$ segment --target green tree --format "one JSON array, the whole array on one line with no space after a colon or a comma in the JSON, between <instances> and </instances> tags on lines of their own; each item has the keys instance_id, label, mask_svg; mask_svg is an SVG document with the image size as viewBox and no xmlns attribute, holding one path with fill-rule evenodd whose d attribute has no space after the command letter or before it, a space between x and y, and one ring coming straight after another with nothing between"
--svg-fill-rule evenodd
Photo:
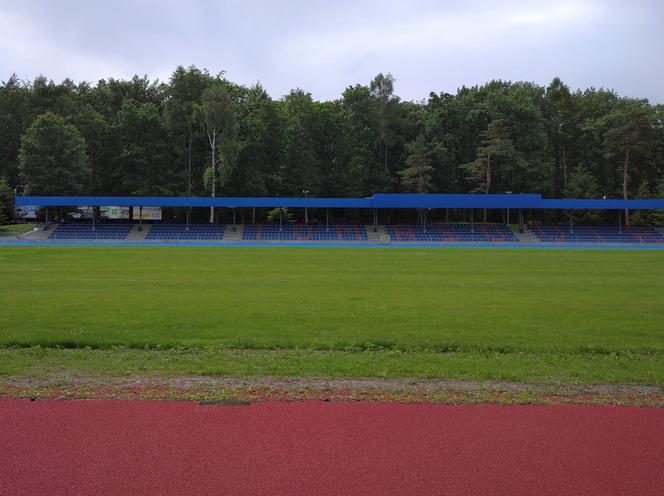
<instances>
[{"instance_id":1,"label":"green tree","mask_svg":"<svg viewBox=\"0 0 664 496\"><path fill-rule=\"evenodd\" d=\"M578 166L570 172L566 188L564 191L565 198L586 199L597 199L600 195L599 190L599 186L593 174L587 167L582 166Z\"/></svg>"},{"instance_id":2,"label":"green tree","mask_svg":"<svg viewBox=\"0 0 664 496\"><path fill-rule=\"evenodd\" d=\"M654 223L660 226L664 226L664 210L656 210L651 213L650 220ZM663 177L657 186L656 193L657 198L664 199L664 179Z\"/></svg>"},{"instance_id":3,"label":"green tree","mask_svg":"<svg viewBox=\"0 0 664 496\"><path fill-rule=\"evenodd\" d=\"M172 195L175 188L174 159L163 120L157 107L151 103L138 104L132 100L125 100L117 117L115 132L121 144L117 160L117 170L120 175L117 179L124 193L141 196L145 195L149 196Z\"/></svg>"},{"instance_id":4,"label":"green tree","mask_svg":"<svg viewBox=\"0 0 664 496\"><path fill-rule=\"evenodd\" d=\"M22 138L19 156L20 171L25 182L25 190L27 194L42 195L65 195L80 194L88 180L89 171L84 139L74 125L66 123L63 117L48 112L37 117Z\"/></svg>"},{"instance_id":5,"label":"green tree","mask_svg":"<svg viewBox=\"0 0 664 496\"><path fill-rule=\"evenodd\" d=\"M635 224L640 225L650 225L652 222L652 211L648 210L638 210L633 214L632 218ZM648 180L644 179L641 183L637 192L635 196L636 199L650 199L653 197Z\"/></svg>"},{"instance_id":6,"label":"green tree","mask_svg":"<svg viewBox=\"0 0 664 496\"><path fill-rule=\"evenodd\" d=\"M467 164L461 166L467 173L470 180L476 185L475 192L482 192L489 195L496 164L502 159L509 158L514 152L513 144L503 121L498 119L490 122L486 130L482 134L482 140L477 150L476 156L476 160ZM484 209L484 222L486 222L487 209Z\"/></svg>"},{"instance_id":7,"label":"green tree","mask_svg":"<svg viewBox=\"0 0 664 496\"><path fill-rule=\"evenodd\" d=\"M549 132L549 144L553 154L554 171L553 186L553 194L557 197L560 191L567 189L568 171L568 158L570 145L575 126L574 117L575 113L574 100L567 86L556 76L547 88L545 98L546 103L547 125ZM562 173L562 189L560 185L560 179Z\"/></svg>"},{"instance_id":8,"label":"green tree","mask_svg":"<svg viewBox=\"0 0 664 496\"><path fill-rule=\"evenodd\" d=\"M181 145L178 147L180 159L184 165L186 190L188 195L192 194L194 144L196 128L196 123L194 117L194 106L200 102L204 89L212 82L208 73L192 66L187 69L179 65L171 76L169 85L167 90L169 98L165 106L165 119L167 127Z\"/></svg>"},{"instance_id":9,"label":"green tree","mask_svg":"<svg viewBox=\"0 0 664 496\"><path fill-rule=\"evenodd\" d=\"M311 195L318 195L320 191L321 178L320 165L318 161L315 136L314 136L316 121L315 110L311 94L298 89L291 91L284 99L286 117L287 121L287 139L283 172L284 186L283 193L290 196L300 196L303 190L309 191Z\"/></svg>"},{"instance_id":10,"label":"green tree","mask_svg":"<svg viewBox=\"0 0 664 496\"><path fill-rule=\"evenodd\" d=\"M12 75L9 79L0 86L0 176L5 176L11 185L16 186L19 182L18 155L22 136L32 120L30 113L30 105L31 91L30 86L22 82L16 75Z\"/></svg>"},{"instance_id":11,"label":"green tree","mask_svg":"<svg viewBox=\"0 0 664 496\"><path fill-rule=\"evenodd\" d=\"M228 185L231 193L238 196L268 196L282 190L283 186L282 170L286 148L286 119L279 102L273 101L265 90L259 83L248 89L244 103L240 108L240 115L238 135L239 147L237 166L234 170Z\"/></svg>"},{"instance_id":12,"label":"green tree","mask_svg":"<svg viewBox=\"0 0 664 496\"><path fill-rule=\"evenodd\" d=\"M622 172L622 191L623 199L629 199L630 166L633 153L645 154L649 149L652 137L652 111L646 101L641 100L623 99L614 111L603 117L602 121L608 128L604 136L605 157L610 158L621 156L622 166L619 170ZM630 225L629 210L625 210L625 224Z\"/></svg>"},{"instance_id":13,"label":"green tree","mask_svg":"<svg viewBox=\"0 0 664 496\"><path fill-rule=\"evenodd\" d=\"M366 86L356 85L346 88L342 96L340 112L342 116L343 147L344 155L340 158L343 162L343 175L341 179L345 184L344 190L346 194L354 196L364 196L380 190L380 185L384 182L382 167L373 150L373 146L377 139L377 135L372 120L372 102L369 88Z\"/></svg>"},{"instance_id":14,"label":"green tree","mask_svg":"<svg viewBox=\"0 0 664 496\"><path fill-rule=\"evenodd\" d=\"M390 74L384 75L380 72L371 82L369 86L370 94L373 100L373 108L379 141L378 145L379 159L383 166L384 170L385 176L389 177L390 170L389 165L389 156L391 147L395 145L398 135L397 131L399 124L399 99L394 93L394 86L395 78Z\"/></svg>"},{"instance_id":15,"label":"green tree","mask_svg":"<svg viewBox=\"0 0 664 496\"><path fill-rule=\"evenodd\" d=\"M206 134L210 150L210 165L205 172L205 182L209 185L212 197L216 196L217 181L223 186L235 164L237 153L237 125L235 103L225 85L221 82L212 85L205 89L201 98L201 103L194 106L194 113L195 119ZM214 223L214 207L210 208L210 223ZM219 167L220 174L216 174Z\"/></svg>"},{"instance_id":16,"label":"green tree","mask_svg":"<svg viewBox=\"0 0 664 496\"><path fill-rule=\"evenodd\" d=\"M14 193L5 179L0 177L0 225L4 224L11 220L14 215Z\"/></svg>"},{"instance_id":17,"label":"green tree","mask_svg":"<svg viewBox=\"0 0 664 496\"><path fill-rule=\"evenodd\" d=\"M423 193L431 191L432 188L431 175L433 168L430 164L430 155L425 142L424 137L421 133L415 141L407 146L409 154L406 160L407 168L399 172L402 185L408 190Z\"/></svg>"}]
</instances>

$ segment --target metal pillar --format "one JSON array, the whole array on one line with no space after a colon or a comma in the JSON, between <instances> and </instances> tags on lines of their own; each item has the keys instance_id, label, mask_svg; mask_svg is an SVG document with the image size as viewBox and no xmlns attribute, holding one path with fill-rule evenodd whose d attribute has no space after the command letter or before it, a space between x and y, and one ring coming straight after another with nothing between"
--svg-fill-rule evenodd
<instances>
[{"instance_id":1,"label":"metal pillar","mask_svg":"<svg viewBox=\"0 0 664 496\"><path fill-rule=\"evenodd\" d=\"M185 231L188 232L189 232L190 228L190 215L191 207L187 207L186 216L186 224Z\"/></svg>"},{"instance_id":2,"label":"metal pillar","mask_svg":"<svg viewBox=\"0 0 664 496\"><path fill-rule=\"evenodd\" d=\"M237 224L236 223L236 216L235 207L232 208L232 213L233 225Z\"/></svg>"},{"instance_id":3,"label":"metal pillar","mask_svg":"<svg viewBox=\"0 0 664 496\"><path fill-rule=\"evenodd\" d=\"M95 208L93 205L92 216L92 231L94 232L96 229L96 217L95 212L96 214Z\"/></svg>"},{"instance_id":4,"label":"metal pillar","mask_svg":"<svg viewBox=\"0 0 664 496\"><path fill-rule=\"evenodd\" d=\"M474 233L474 209L471 208L471 233Z\"/></svg>"},{"instance_id":5,"label":"metal pillar","mask_svg":"<svg viewBox=\"0 0 664 496\"><path fill-rule=\"evenodd\" d=\"M329 208L326 208L326 231L329 231Z\"/></svg>"},{"instance_id":6,"label":"metal pillar","mask_svg":"<svg viewBox=\"0 0 664 496\"><path fill-rule=\"evenodd\" d=\"M44 230L47 230L49 221L48 216L48 207L45 207L45 221Z\"/></svg>"},{"instance_id":7,"label":"metal pillar","mask_svg":"<svg viewBox=\"0 0 664 496\"><path fill-rule=\"evenodd\" d=\"M256 223L255 219L256 215L256 209L254 206L252 209L252 224L254 224Z\"/></svg>"},{"instance_id":8,"label":"metal pillar","mask_svg":"<svg viewBox=\"0 0 664 496\"><path fill-rule=\"evenodd\" d=\"M282 218L283 208L280 207L279 214L279 232L282 232Z\"/></svg>"},{"instance_id":9,"label":"metal pillar","mask_svg":"<svg viewBox=\"0 0 664 496\"><path fill-rule=\"evenodd\" d=\"M142 231L142 227L143 215L142 217L143 206L140 206L139 209L139 231Z\"/></svg>"},{"instance_id":10,"label":"metal pillar","mask_svg":"<svg viewBox=\"0 0 664 496\"><path fill-rule=\"evenodd\" d=\"M618 220L619 230L619 234L622 234L622 215L620 210L618 210Z\"/></svg>"},{"instance_id":11,"label":"metal pillar","mask_svg":"<svg viewBox=\"0 0 664 496\"><path fill-rule=\"evenodd\" d=\"M573 214L571 210L570 213L570 234L572 234L574 233L573 222Z\"/></svg>"},{"instance_id":12,"label":"metal pillar","mask_svg":"<svg viewBox=\"0 0 664 496\"><path fill-rule=\"evenodd\" d=\"M307 196L309 192L309 190L303 190L302 193L304 194L305 204L304 208L305 218L305 225L309 224L308 223L308 217L307 200Z\"/></svg>"}]
</instances>

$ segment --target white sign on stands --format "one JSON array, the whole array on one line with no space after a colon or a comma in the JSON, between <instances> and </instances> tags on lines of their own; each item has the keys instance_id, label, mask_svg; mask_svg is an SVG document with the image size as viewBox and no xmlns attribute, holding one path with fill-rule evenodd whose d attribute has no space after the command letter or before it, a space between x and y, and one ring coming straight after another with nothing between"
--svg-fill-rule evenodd
<instances>
[{"instance_id":1,"label":"white sign on stands","mask_svg":"<svg viewBox=\"0 0 664 496\"><path fill-rule=\"evenodd\" d=\"M100 207L100 217L108 219L129 219L129 207L111 206Z\"/></svg>"},{"instance_id":2,"label":"white sign on stands","mask_svg":"<svg viewBox=\"0 0 664 496\"><path fill-rule=\"evenodd\" d=\"M162 207L143 207L141 213L141 208L134 206L133 209L133 220L140 220L142 213L142 220L162 220Z\"/></svg>"},{"instance_id":3,"label":"white sign on stands","mask_svg":"<svg viewBox=\"0 0 664 496\"><path fill-rule=\"evenodd\" d=\"M79 206L75 211L69 212L70 216L75 219L91 219L93 215L94 211L94 207L88 206Z\"/></svg>"},{"instance_id":4,"label":"white sign on stands","mask_svg":"<svg viewBox=\"0 0 664 496\"><path fill-rule=\"evenodd\" d=\"M37 219L37 214L38 206L21 206L15 208L15 214L17 218L24 219Z\"/></svg>"}]
</instances>

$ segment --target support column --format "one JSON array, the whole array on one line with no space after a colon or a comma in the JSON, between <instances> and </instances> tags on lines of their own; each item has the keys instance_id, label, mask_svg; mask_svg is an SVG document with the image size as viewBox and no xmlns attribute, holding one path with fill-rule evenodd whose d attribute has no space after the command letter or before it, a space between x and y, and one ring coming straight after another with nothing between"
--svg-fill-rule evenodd
<instances>
[{"instance_id":1,"label":"support column","mask_svg":"<svg viewBox=\"0 0 664 496\"><path fill-rule=\"evenodd\" d=\"M191 207L187 207L186 216L186 229L185 227L186 232L189 232L190 228L190 215Z\"/></svg>"},{"instance_id":2,"label":"support column","mask_svg":"<svg viewBox=\"0 0 664 496\"><path fill-rule=\"evenodd\" d=\"M44 230L47 230L48 228L49 221L48 214L48 207L45 207L45 221Z\"/></svg>"},{"instance_id":3,"label":"support column","mask_svg":"<svg viewBox=\"0 0 664 496\"><path fill-rule=\"evenodd\" d=\"M572 234L574 233L573 224L573 211L570 211L570 234Z\"/></svg>"},{"instance_id":4,"label":"support column","mask_svg":"<svg viewBox=\"0 0 664 496\"><path fill-rule=\"evenodd\" d=\"M96 207L94 206L93 205L92 216L92 231L94 232L96 229L96 214L95 216L96 211Z\"/></svg>"},{"instance_id":5,"label":"support column","mask_svg":"<svg viewBox=\"0 0 664 496\"><path fill-rule=\"evenodd\" d=\"M622 234L622 215L620 210L618 210L618 220L619 230L619 234Z\"/></svg>"},{"instance_id":6,"label":"support column","mask_svg":"<svg viewBox=\"0 0 664 496\"><path fill-rule=\"evenodd\" d=\"M474 209L471 208L471 233L474 233Z\"/></svg>"},{"instance_id":7,"label":"support column","mask_svg":"<svg viewBox=\"0 0 664 496\"><path fill-rule=\"evenodd\" d=\"M326 231L329 231L329 208L326 208Z\"/></svg>"},{"instance_id":8,"label":"support column","mask_svg":"<svg viewBox=\"0 0 664 496\"><path fill-rule=\"evenodd\" d=\"M283 208L280 207L279 212L279 232L282 232L282 218Z\"/></svg>"},{"instance_id":9,"label":"support column","mask_svg":"<svg viewBox=\"0 0 664 496\"><path fill-rule=\"evenodd\" d=\"M142 231L142 226L143 218L142 216L143 206L140 206L139 209L139 231Z\"/></svg>"}]
</instances>

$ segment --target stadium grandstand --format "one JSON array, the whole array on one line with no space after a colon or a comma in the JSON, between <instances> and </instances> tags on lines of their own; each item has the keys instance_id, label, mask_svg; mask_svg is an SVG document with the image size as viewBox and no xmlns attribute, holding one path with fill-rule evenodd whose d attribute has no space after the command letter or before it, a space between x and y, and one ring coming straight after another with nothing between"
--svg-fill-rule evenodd
<instances>
[{"instance_id":1,"label":"stadium grandstand","mask_svg":"<svg viewBox=\"0 0 664 496\"><path fill-rule=\"evenodd\" d=\"M538 194L376 194L368 198L206 197L66 197L16 196L16 206L40 209L45 228L30 238L54 242L81 241L168 243L173 242L311 242L423 244L449 243L530 244L664 244L664 233L657 227L624 225L622 212L626 210L664 210L664 199L640 200L618 200L544 199ZM232 222L205 223L190 222L191 212L214 208L219 212L232 213ZM613 225L575 225L574 218L587 211L601 212L595 218L613 219ZM49 219L49 211L86 209L88 216L64 222L60 217L55 225ZM544 213L570 218L568 224L545 224L540 221ZM101 208L125 212L122 218L104 218ZM264 214L271 209L279 214L268 218L265 214L256 223L256 208ZM415 219L415 213L419 222L410 224L402 222L405 217ZM486 219L487 211L492 222L476 222L479 217ZM236 210L242 210L241 222L236 223ZM245 215L249 210L251 222L245 222ZM455 220L449 221L448 214L454 212ZM294 214L304 213L304 222ZM348 222L349 218L369 220ZM315 210L321 216L307 215ZM158 215L144 214L156 210ZM162 217L162 209L169 213Z\"/></svg>"}]
</instances>

